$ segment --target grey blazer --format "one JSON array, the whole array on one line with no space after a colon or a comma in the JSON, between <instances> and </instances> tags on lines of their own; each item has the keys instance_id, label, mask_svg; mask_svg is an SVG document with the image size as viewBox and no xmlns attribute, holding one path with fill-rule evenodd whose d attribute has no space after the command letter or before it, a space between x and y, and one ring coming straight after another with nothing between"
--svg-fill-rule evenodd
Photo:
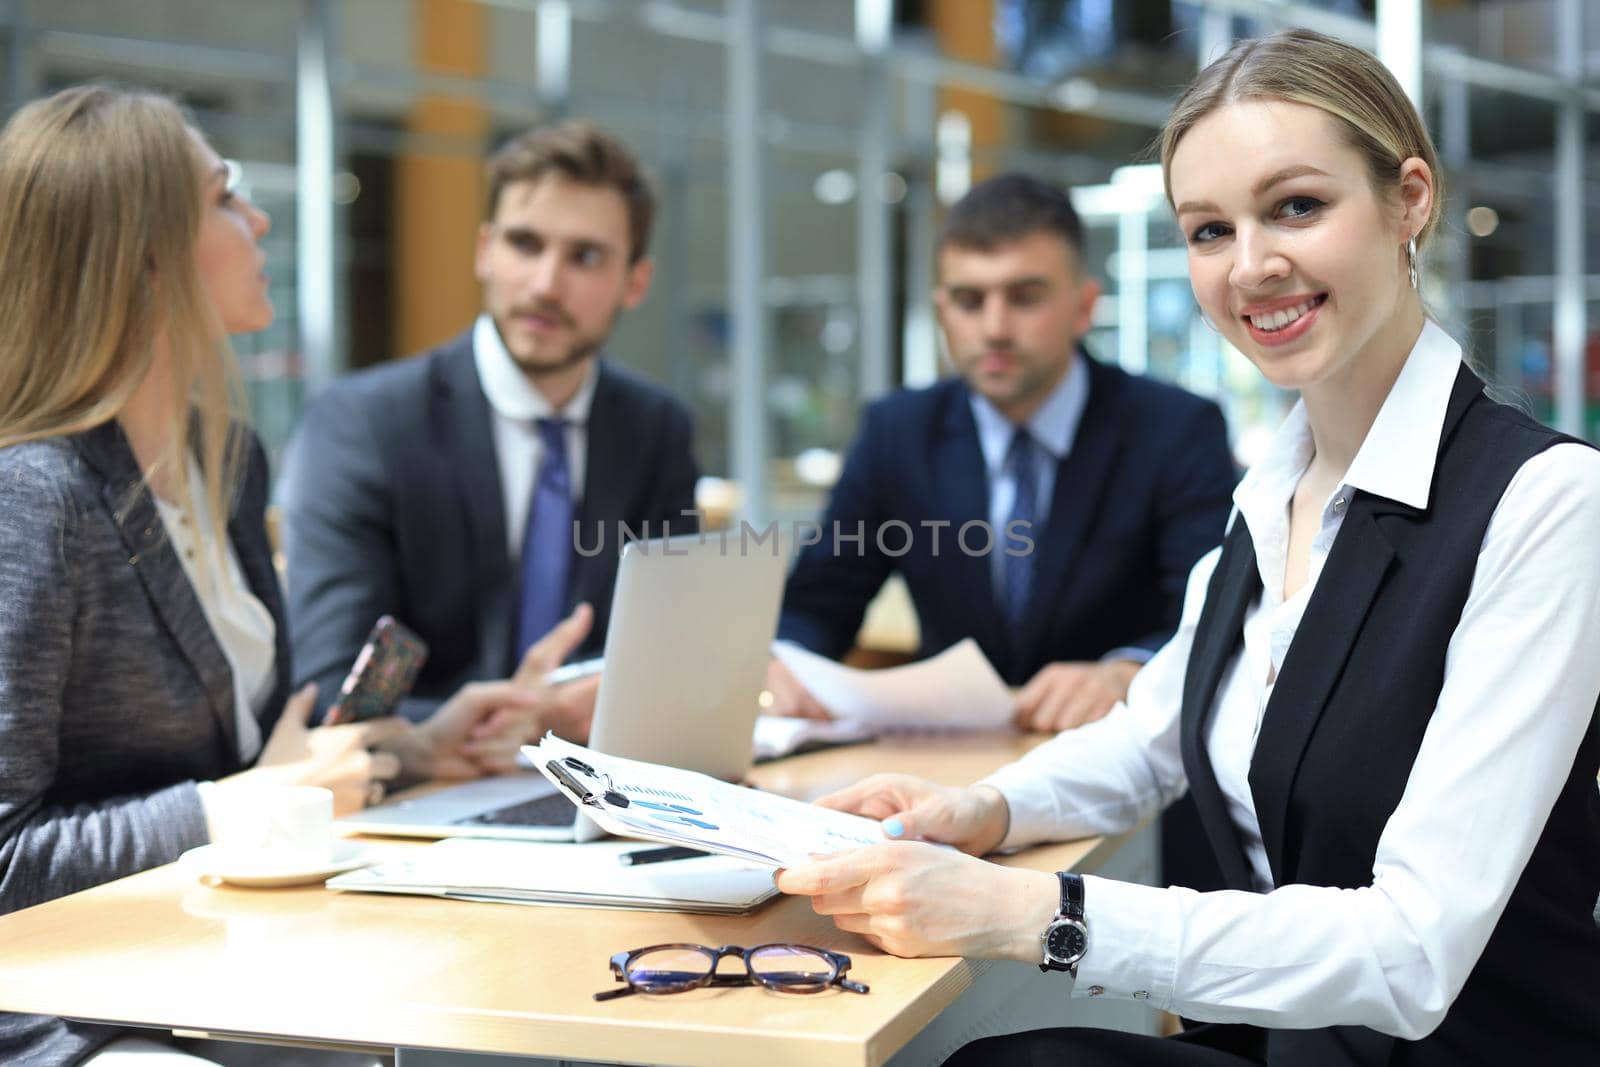
<instances>
[{"instance_id":1,"label":"grey blazer","mask_svg":"<svg viewBox=\"0 0 1600 1067\"><path fill-rule=\"evenodd\" d=\"M165 863L208 839L195 783L239 771L232 674L164 529L122 430L111 422L90 432L0 449L0 913L9 912ZM263 522L267 474L264 454L252 437L244 483L228 528L247 581L277 622L276 690L265 706L263 733L270 731L288 693L288 634ZM120 1031L40 1016L0 1014L0 1063L41 1067L76 1063Z\"/></svg>"}]
</instances>

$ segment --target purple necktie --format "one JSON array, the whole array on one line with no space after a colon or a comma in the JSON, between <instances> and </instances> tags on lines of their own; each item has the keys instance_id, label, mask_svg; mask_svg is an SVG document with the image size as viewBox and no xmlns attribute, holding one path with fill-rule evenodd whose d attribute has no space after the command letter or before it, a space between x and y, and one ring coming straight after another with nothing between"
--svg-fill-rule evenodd
<instances>
[{"instance_id":1,"label":"purple necktie","mask_svg":"<svg viewBox=\"0 0 1600 1067\"><path fill-rule=\"evenodd\" d=\"M531 497L522 550L516 650L518 663L526 649L545 635L562 619L565 611L572 552L573 501L566 442L567 421L559 418L537 419L543 455Z\"/></svg>"}]
</instances>

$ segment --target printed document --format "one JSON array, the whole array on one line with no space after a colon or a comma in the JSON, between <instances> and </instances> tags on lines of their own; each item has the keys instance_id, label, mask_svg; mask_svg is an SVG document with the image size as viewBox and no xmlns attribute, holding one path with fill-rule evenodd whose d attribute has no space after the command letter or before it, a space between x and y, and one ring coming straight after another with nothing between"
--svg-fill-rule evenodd
<instances>
[{"instance_id":1,"label":"printed document","mask_svg":"<svg viewBox=\"0 0 1600 1067\"><path fill-rule=\"evenodd\" d=\"M785 641L773 644L773 653L838 721L881 730L959 730L998 729L1010 724L1014 710L1014 697L976 643L969 637L930 659L898 667L875 670L854 669Z\"/></svg>"},{"instance_id":2,"label":"printed document","mask_svg":"<svg viewBox=\"0 0 1600 1067\"><path fill-rule=\"evenodd\" d=\"M535 766L587 815L609 833L619 836L687 846L774 867L795 865L817 856L868 846L886 840L878 821L821 807L679 769L609 756L547 734L539 743L522 749Z\"/></svg>"}]
</instances>

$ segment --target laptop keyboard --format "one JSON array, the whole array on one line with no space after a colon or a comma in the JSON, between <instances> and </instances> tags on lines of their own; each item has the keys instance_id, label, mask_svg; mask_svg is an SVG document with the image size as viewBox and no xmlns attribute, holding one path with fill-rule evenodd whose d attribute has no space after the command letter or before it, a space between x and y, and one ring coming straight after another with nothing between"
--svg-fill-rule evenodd
<instances>
[{"instance_id":1,"label":"laptop keyboard","mask_svg":"<svg viewBox=\"0 0 1600 1067\"><path fill-rule=\"evenodd\" d=\"M487 825L553 827L565 826L573 823L575 818L575 806L561 792L506 806L487 812L457 820L457 825Z\"/></svg>"}]
</instances>

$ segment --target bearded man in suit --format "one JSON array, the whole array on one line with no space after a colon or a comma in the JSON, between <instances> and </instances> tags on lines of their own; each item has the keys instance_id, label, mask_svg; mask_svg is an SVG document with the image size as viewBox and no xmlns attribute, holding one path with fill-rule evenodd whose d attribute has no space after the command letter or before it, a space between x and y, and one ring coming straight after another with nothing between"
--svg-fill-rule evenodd
<instances>
[{"instance_id":1,"label":"bearded man in suit","mask_svg":"<svg viewBox=\"0 0 1600 1067\"><path fill-rule=\"evenodd\" d=\"M329 387L307 413L291 450L284 488L290 619L298 680L317 680L326 705L376 617L391 613L427 641L431 651L402 714L419 720L465 685L517 675L524 652L580 602L593 606L593 626L578 655L594 655L603 645L618 557L618 523L647 536L696 531L690 414L682 402L601 355L619 315L646 299L654 268L647 252L655 204L649 182L629 149L592 125L576 121L533 130L511 140L488 161L488 213L477 234L476 272L484 293L483 312L467 332L426 353L349 376ZM597 684L595 678L564 686L561 713L536 725L578 740L586 737Z\"/></svg>"}]
</instances>

